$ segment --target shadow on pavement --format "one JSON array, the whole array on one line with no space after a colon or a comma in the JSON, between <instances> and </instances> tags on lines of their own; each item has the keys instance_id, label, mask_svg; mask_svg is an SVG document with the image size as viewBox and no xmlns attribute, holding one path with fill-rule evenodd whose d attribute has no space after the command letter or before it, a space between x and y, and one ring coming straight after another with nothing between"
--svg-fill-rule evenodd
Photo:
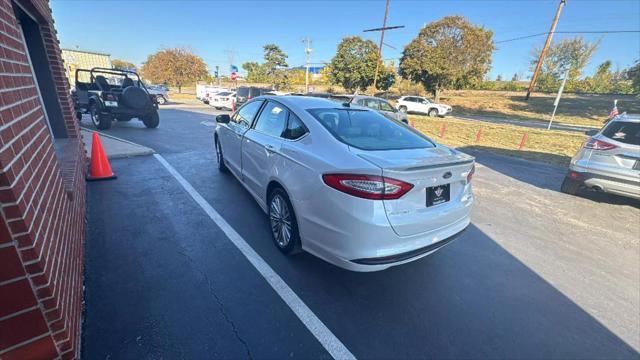
<instances>
[{"instance_id":1,"label":"shadow on pavement","mask_svg":"<svg viewBox=\"0 0 640 360\"><path fill-rule=\"evenodd\" d=\"M340 269L308 254L291 257L283 256L273 245L267 217L251 197L231 175L216 174L216 169L203 180L198 174L198 169L207 168L214 160L200 159L199 164L185 163L183 157L176 157L173 161L181 172L231 225L275 270L349 349L359 358L513 358L517 357L538 358L635 358L637 352L570 299L516 258L474 225L459 239L432 255L409 264L374 273L355 273Z\"/></svg>"},{"instance_id":2,"label":"shadow on pavement","mask_svg":"<svg viewBox=\"0 0 640 360\"><path fill-rule=\"evenodd\" d=\"M638 353L576 304L500 246L475 226L471 224L464 236L438 252L412 263L375 273L355 273L341 270L307 254L290 260L297 277L294 288L304 294L303 298L319 315L356 355L404 358L635 358Z\"/></svg>"}]
</instances>

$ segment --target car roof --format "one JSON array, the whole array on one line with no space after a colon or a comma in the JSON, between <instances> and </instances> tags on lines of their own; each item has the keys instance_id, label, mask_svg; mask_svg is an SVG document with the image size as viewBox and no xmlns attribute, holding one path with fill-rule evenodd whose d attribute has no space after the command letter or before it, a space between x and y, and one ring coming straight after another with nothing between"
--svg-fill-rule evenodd
<instances>
[{"instance_id":1,"label":"car roof","mask_svg":"<svg viewBox=\"0 0 640 360\"><path fill-rule=\"evenodd\" d=\"M634 122L640 122L640 114L632 114L622 113L613 119L613 121L617 121Z\"/></svg>"},{"instance_id":2,"label":"car roof","mask_svg":"<svg viewBox=\"0 0 640 360\"><path fill-rule=\"evenodd\" d=\"M334 101L320 97L304 96L291 95L283 96L264 95L258 98L260 98L277 100L285 106L296 107L304 109L329 108L335 108L340 107L340 104ZM347 108L343 105L342 107Z\"/></svg>"}]
</instances>

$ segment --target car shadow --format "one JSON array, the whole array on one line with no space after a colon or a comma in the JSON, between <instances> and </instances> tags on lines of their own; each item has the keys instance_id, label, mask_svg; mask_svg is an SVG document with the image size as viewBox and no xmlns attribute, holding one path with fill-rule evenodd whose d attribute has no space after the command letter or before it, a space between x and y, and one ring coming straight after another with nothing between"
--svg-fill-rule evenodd
<instances>
[{"instance_id":1,"label":"car shadow","mask_svg":"<svg viewBox=\"0 0 640 360\"><path fill-rule=\"evenodd\" d=\"M283 256L272 243L268 219L252 197L232 175L218 173L212 153L188 154L168 154L166 158L293 290L329 329L356 357L389 359L404 358L638 358L638 352L559 290L472 223L461 237L432 255L408 264L373 273L355 273L338 268L306 253L291 257ZM194 287L188 297L180 296L181 284L191 281L180 276L190 276L191 272L179 272L174 264L180 256L176 251L186 251L190 257L188 270L225 282L224 293L233 294L243 303L268 302L268 296L246 299L252 279L233 275L251 266L240 256L222 252L221 248L233 246L225 239L211 239L212 234L204 231L209 221L189 199L171 176L161 173L153 178L153 187L145 180L152 170L161 170L160 165L142 159L122 160L116 164L122 176L117 182L94 184L89 189L89 226L94 236L87 244L93 247L86 256L94 261L88 287L93 295L87 302L110 304L124 290L138 287L144 291L126 291L127 300L143 308L127 310L136 314L151 309L175 309L176 303L183 305L171 319L189 318L189 308L200 309L195 304L213 301L205 286ZM119 312L117 317L107 319L108 328L122 328L132 333L130 320ZM292 349L304 334L290 333L292 343L277 344ZM153 327L155 332L162 334L174 323L168 321ZM226 316L240 323L237 313L227 304ZM574 285L579 293L594 290L581 282ZM114 274L107 267L112 264L103 259L119 259ZM172 195L172 204L155 202L166 194ZM185 229L185 225L201 223L201 232ZM142 226L152 213L157 226ZM616 303L605 294L597 294L604 303ZM284 324L274 323L269 326L275 332L281 331ZM161 358L167 346L163 342L156 351ZM136 252L130 252L130 239L121 234L134 238ZM121 211L125 198L132 203L131 208ZM104 335L94 330L94 344ZM191 338L173 340L177 346ZM122 240L117 252L114 248L117 239ZM116 217L126 222L104 221ZM144 272L135 262L145 262ZM245 326L237 331L251 332ZM191 322L204 323L199 317ZM167 212L155 211L167 207Z\"/></svg>"},{"instance_id":2,"label":"car shadow","mask_svg":"<svg viewBox=\"0 0 640 360\"><path fill-rule=\"evenodd\" d=\"M308 254L291 259L294 279L286 278L318 314L320 318L344 340L355 354L375 355L384 358L500 358L530 357L543 358L635 358L638 353L583 309L475 226L471 225L463 236L438 252L412 263L373 273L355 273L332 266ZM352 323L345 324L344 319L351 319Z\"/></svg>"},{"instance_id":3,"label":"car shadow","mask_svg":"<svg viewBox=\"0 0 640 360\"><path fill-rule=\"evenodd\" d=\"M570 157L566 156L523 150L500 149L486 146L464 146L457 149L475 157L478 163L512 178L540 188L560 192L560 187L569 168L555 164L570 161ZM587 189L583 189L576 195L596 202L617 205L627 205L640 208L640 200L594 191ZM548 162L535 161L522 159L522 157L552 159Z\"/></svg>"}]
</instances>

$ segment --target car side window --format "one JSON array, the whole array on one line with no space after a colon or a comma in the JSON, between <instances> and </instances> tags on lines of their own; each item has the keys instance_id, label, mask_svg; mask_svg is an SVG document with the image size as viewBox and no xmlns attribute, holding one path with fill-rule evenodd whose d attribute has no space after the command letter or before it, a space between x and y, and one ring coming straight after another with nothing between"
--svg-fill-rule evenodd
<instances>
[{"instance_id":1,"label":"car side window","mask_svg":"<svg viewBox=\"0 0 640 360\"><path fill-rule=\"evenodd\" d=\"M238 110L238 112L233 116L231 120L235 123L242 126L250 127L252 122L261 106L264 101L255 101L248 103Z\"/></svg>"},{"instance_id":2,"label":"car side window","mask_svg":"<svg viewBox=\"0 0 640 360\"><path fill-rule=\"evenodd\" d=\"M364 99L364 103L366 107L376 110L378 110L380 109L379 102L377 99Z\"/></svg>"},{"instance_id":3,"label":"car side window","mask_svg":"<svg viewBox=\"0 0 640 360\"><path fill-rule=\"evenodd\" d=\"M295 140L303 136L307 131L304 125L300 119L293 112L289 112L289 116L286 129L283 134L284 138L292 140Z\"/></svg>"},{"instance_id":4,"label":"car side window","mask_svg":"<svg viewBox=\"0 0 640 360\"><path fill-rule=\"evenodd\" d=\"M380 101L380 109L383 111L391 112L395 112L395 110L390 104L385 101Z\"/></svg>"},{"instance_id":5,"label":"car side window","mask_svg":"<svg viewBox=\"0 0 640 360\"><path fill-rule=\"evenodd\" d=\"M269 101L260 114L256 122L254 129L275 137L279 137L283 134L287 122L288 110L283 106L277 103Z\"/></svg>"}]
</instances>

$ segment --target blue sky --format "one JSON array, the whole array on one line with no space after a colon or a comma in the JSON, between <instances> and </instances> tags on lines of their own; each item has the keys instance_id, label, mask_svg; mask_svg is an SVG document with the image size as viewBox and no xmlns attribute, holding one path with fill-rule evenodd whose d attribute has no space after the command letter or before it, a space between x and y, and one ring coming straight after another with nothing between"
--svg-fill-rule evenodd
<instances>
[{"instance_id":1,"label":"blue sky","mask_svg":"<svg viewBox=\"0 0 640 360\"><path fill-rule=\"evenodd\" d=\"M262 44L277 43L289 56L289 66L304 65L304 46L301 39L308 35L313 41L312 62L330 61L340 40L345 36L358 35L378 41L380 35L373 33L363 33L362 29L382 26L385 1L158 1L58 1L51 2L61 46L110 53L112 59L117 58L140 64L152 53L162 48L180 46L189 47L206 61L211 72L219 64L222 73L227 73L229 68L228 54L232 53L238 66L247 61L262 61ZM388 25L405 25L406 28L387 32L384 41L398 49L384 48L383 59L400 58L402 49L419 31L424 24L449 15L463 15L473 23L493 30L495 41L548 31L550 23L557 8L558 0L520 1L514 0L492 1L473 0L459 1L413 1L391 0ZM640 0L612 0L606 1L568 0L556 31L640 30ZM613 60L614 67L626 68L640 57L640 33L581 36L595 42L601 38L601 45L585 72L591 73L598 64L606 60ZM499 44L493 56L492 78L498 75L509 78L516 72L528 76L528 62L532 46L544 43L544 36ZM554 40L575 35L556 34ZM95 22L99 17L103 26L97 26Z\"/></svg>"}]
</instances>

